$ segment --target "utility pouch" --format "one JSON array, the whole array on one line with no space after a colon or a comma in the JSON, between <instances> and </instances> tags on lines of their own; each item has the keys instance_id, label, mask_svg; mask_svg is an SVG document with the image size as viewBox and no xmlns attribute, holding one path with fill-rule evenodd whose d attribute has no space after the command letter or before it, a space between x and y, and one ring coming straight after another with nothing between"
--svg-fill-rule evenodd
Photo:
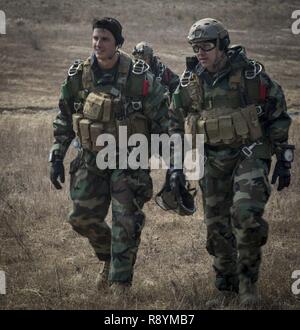
<instances>
[{"instance_id":1,"label":"utility pouch","mask_svg":"<svg viewBox=\"0 0 300 330\"><path fill-rule=\"evenodd\" d=\"M185 124L184 122L185 128L185 133L188 134L192 134L192 135L196 134L195 125L195 119L193 115L189 114L185 119Z\"/></svg>"},{"instance_id":2,"label":"utility pouch","mask_svg":"<svg viewBox=\"0 0 300 330\"><path fill-rule=\"evenodd\" d=\"M112 108L112 104L111 99L107 98L104 100L103 107L103 111L102 122L109 122L111 118Z\"/></svg>"},{"instance_id":3,"label":"utility pouch","mask_svg":"<svg viewBox=\"0 0 300 330\"><path fill-rule=\"evenodd\" d=\"M221 142L220 134L219 129L219 123L218 119L207 119L205 123L207 135L208 135L208 139L210 144L216 144L220 142Z\"/></svg>"},{"instance_id":4,"label":"utility pouch","mask_svg":"<svg viewBox=\"0 0 300 330\"><path fill-rule=\"evenodd\" d=\"M101 123L92 123L90 126L90 135L92 146L93 151L98 151L102 149L104 147L102 146L96 146L96 143L98 136L104 133L103 124Z\"/></svg>"},{"instance_id":5,"label":"utility pouch","mask_svg":"<svg viewBox=\"0 0 300 330\"><path fill-rule=\"evenodd\" d=\"M129 118L130 132L131 134L135 134L139 133L140 134L144 134L147 138L148 139L149 138L149 134L148 121L146 117L141 113L137 112L134 112Z\"/></svg>"},{"instance_id":6,"label":"utility pouch","mask_svg":"<svg viewBox=\"0 0 300 330\"><path fill-rule=\"evenodd\" d=\"M207 134L205 128L205 121L199 118L196 123L196 130L198 134L204 134L204 143L208 142L207 141Z\"/></svg>"},{"instance_id":7,"label":"utility pouch","mask_svg":"<svg viewBox=\"0 0 300 330\"><path fill-rule=\"evenodd\" d=\"M87 149L91 149L92 145L90 137L90 126L92 122L88 119L81 119L79 123L80 137L82 147Z\"/></svg>"},{"instance_id":8,"label":"utility pouch","mask_svg":"<svg viewBox=\"0 0 300 330\"><path fill-rule=\"evenodd\" d=\"M250 105L245 108L241 109L241 112L247 123L249 130L250 139L251 141L255 141L261 138L262 136L262 131L257 113L256 106L254 105Z\"/></svg>"},{"instance_id":9,"label":"utility pouch","mask_svg":"<svg viewBox=\"0 0 300 330\"><path fill-rule=\"evenodd\" d=\"M232 117L233 125L237 136L242 138L243 139L247 139L249 135L249 130L246 122L240 111L232 113Z\"/></svg>"},{"instance_id":10,"label":"utility pouch","mask_svg":"<svg viewBox=\"0 0 300 330\"><path fill-rule=\"evenodd\" d=\"M76 135L79 136L80 134L79 126L79 122L83 117L83 115L78 113L72 115L73 129Z\"/></svg>"},{"instance_id":11,"label":"utility pouch","mask_svg":"<svg viewBox=\"0 0 300 330\"><path fill-rule=\"evenodd\" d=\"M191 134L192 136L192 143L194 147L196 144L196 137L197 131L196 122L199 115L191 114L189 114L187 118L185 120L185 133L187 134Z\"/></svg>"},{"instance_id":12,"label":"utility pouch","mask_svg":"<svg viewBox=\"0 0 300 330\"><path fill-rule=\"evenodd\" d=\"M220 116L219 119L219 125L220 139L226 144L227 144L231 143L233 138L234 138L234 128L232 123L232 119L231 115L226 115L228 116Z\"/></svg>"},{"instance_id":13,"label":"utility pouch","mask_svg":"<svg viewBox=\"0 0 300 330\"><path fill-rule=\"evenodd\" d=\"M88 96L85 103L83 110L84 117L91 120L99 121L104 122L108 122L110 121L111 111L111 100L109 97L102 94L97 94L92 92Z\"/></svg>"}]
</instances>

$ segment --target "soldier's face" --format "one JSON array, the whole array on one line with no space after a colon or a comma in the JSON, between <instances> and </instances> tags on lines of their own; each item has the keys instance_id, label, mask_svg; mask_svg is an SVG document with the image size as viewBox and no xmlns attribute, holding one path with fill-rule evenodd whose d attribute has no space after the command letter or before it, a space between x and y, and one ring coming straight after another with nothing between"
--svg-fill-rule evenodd
<instances>
[{"instance_id":1,"label":"soldier's face","mask_svg":"<svg viewBox=\"0 0 300 330\"><path fill-rule=\"evenodd\" d=\"M114 37L112 33L109 31L105 29L99 28L97 28L93 30L92 43L93 49L97 59L101 61L109 59L111 59L114 55L116 51L116 42Z\"/></svg>"},{"instance_id":2,"label":"soldier's face","mask_svg":"<svg viewBox=\"0 0 300 330\"><path fill-rule=\"evenodd\" d=\"M207 69L207 71L212 72L216 71L215 70L215 63L221 58L222 54L222 52L216 47L208 51L206 50L204 50L199 47L199 49L196 55L199 61L203 68Z\"/></svg>"}]
</instances>

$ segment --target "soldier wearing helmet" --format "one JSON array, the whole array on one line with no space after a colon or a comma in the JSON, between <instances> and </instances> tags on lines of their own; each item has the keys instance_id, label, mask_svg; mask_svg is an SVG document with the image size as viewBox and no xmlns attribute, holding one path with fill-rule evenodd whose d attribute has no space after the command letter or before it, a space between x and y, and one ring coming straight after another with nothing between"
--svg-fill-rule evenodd
<instances>
[{"instance_id":1,"label":"soldier wearing helmet","mask_svg":"<svg viewBox=\"0 0 300 330\"><path fill-rule=\"evenodd\" d=\"M288 135L291 119L288 114L284 95L281 86L269 77L262 64L248 58L242 46L230 47L229 33L219 21L209 18L204 18L192 25L188 35L188 40L196 56L187 58L185 71L181 77L180 84L173 95L171 107L169 134L178 133L203 134L205 156L204 176L200 181L204 210L204 217L207 228L207 250L213 257L213 268L215 272L215 285L219 291L215 299L208 301L207 306L213 307L225 301L229 303L235 294L239 294L239 299L242 306L253 306L258 300L256 283L258 279L261 260L261 247L267 242L268 232L268 224L263 217L264 210L270 195L271 189L268 177L272 155L277 156L271 183L277 183L279 192L290 185L290 170L293 159L293 145L288 144ZM170 170L169 174L181 178L174 182L183 182L184 175L182 170Z\"/></svg>"},{"instance_id":2,"label":"soldier wearing helmet","mask_svg":"<svg viewBox=\"0 0 300 330\"><path fill-rule=\"evenodd\" d=\"M167 91L171 97L176 88L179 82L179 77L173 72L164 64L160 61L159 57L155 56L152 46L148 43L144 41L137 43L133 50L132 54L136 60L142 59L144 61L149 65L150 70L154 75L159 82L165 87Z\"/></svg>"}]
</instances>

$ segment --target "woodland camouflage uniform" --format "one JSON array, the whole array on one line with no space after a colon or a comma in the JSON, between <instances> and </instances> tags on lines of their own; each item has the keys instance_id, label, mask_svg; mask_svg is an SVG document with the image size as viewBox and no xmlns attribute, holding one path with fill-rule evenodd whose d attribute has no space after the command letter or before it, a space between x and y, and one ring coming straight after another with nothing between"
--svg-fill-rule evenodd
<instances>
[{"instance_id":1,"label":"woodland camouflage uniform","mask_svg":"<svg viewBox=\"0 0 300 330\"><path fill-rule=\"evenodd\" d=\"M128 130L128 138L131 134L138 133L148 135L152 133L168 133L168 109L163 87L157 82L149 71L144 71L143 67L137 68L138 73L133 73L133 62L127 54L120 52L119 60L114 69L105 74L101 73L95 55L88 58L84 61L77 61L69 71L69 75L62 85L59 103L59 112L53 123L55 141L52 148L52 154L57 159L63 160L71 142L77 135L78 155L70 164L70 195L73 202L73 209L69 216L69 221L74 230L88 239L100 261L110 262L109 281L130 284L132 280L133 270L145 217L142 210L144 203L150 200L152 195L152 181L148 170L112 169L100 170L96 164L96 156L101 147L96 146L96 138L103 133L111 133L118 140L118 128L125 125ZM107 225L105 220L111 203L112 207L112 229Z\"/></svg>"},{"instance_id":2,"label":"woodland camouflage uniform","mask_svg":"<svg viewBox=\"0 0 300 330\"><path fill-rule=\"evenodd\" d=\"M207 250L214 258L213 265L216 275L216 289L245 293L258 281L259 268L261 261L261 247L266 243L268 235L268 224L262 216L271 191L268 178L272 155L280 151L280 146L287 143L291 120L287 112L285 98L280 85L269 77L261 65L247 58L243 48L237 46L225 50L227 61L221 71L211 74L201 66L196 57L187 59L187 68L181 79L181 83L173 95L169 133L180 133L205 134L205 154L206 158L204 176L200 181L202 192L205 222L207 226ZM243 154L242 147L249 147Z\"/></svg>"}]
</instances>

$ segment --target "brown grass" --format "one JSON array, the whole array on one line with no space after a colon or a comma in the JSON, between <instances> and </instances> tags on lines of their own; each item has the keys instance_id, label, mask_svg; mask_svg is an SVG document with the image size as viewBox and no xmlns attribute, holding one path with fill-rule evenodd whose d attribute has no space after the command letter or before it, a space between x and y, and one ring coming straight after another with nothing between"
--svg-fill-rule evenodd
<instances>
[{"instance_id":1,"label":"brown grass","mask_svg":"<svg viewBox=\"0 0 300 330\"><path fill-rule=\"evenodd\" d=\"M201 202L198 195L198 213L192 217L183 218L160 211L152 200L144 207L147 217L137 261L133 287L134 295L127 303L120 303L113 300L107 292L99 293L95 290L95 280L99 265L87 240L74 233L66 221L71 204L68 194L68 179L63 191L57 191L50 185L47 160L49 149L52 142L51 123L55 112L1 112L6 109L27 108L56 108L59 94L59 87L65 76L68 68L75 59L88 57L91 45L91 19L105 15L118 18L123 25L125 39L124 50L129 52L140 39L149 41L166 64L180 75L184 68L184 57L191 54L185 37L193 22L204 17L214 17L223 21L229 27L232 44L242 43L247 49L248 55L264 63L267 71L282 84L290 111L297 111L299 107L299 59L300 37L291 34L291 11L299 8L298 0L232 1L216 0L211 2L186 0L146 1L127 0L125 5L118 0L45 1L41 0L0 1L0 8L5 11L7 18L7 35L1 37L0 50L1 68L0 91L0 166L0 270L6 271L7 283L7 295L0 295L0 309L125 309L204 309L206 300L214 294L211 260L205 249L206 228L203 222ZM300 198L299 188L300 184L299 157L298 152L293 168L293 181L290 188L280 193L274 190L266 211L266 217L270 224L270 237L265 249L260 280L261 309L299 309L299 300L291 293L292 271L300 268L299 206ZM299 146L299 122L294 124L291 133L291 142ZM153 171L156 192L160 187L163 177L162 171ZM65 163L67 170L70 159L76 154L71 150ZM229 309L237 309L237 305L233 304Z\"/></svg>"},{"instance_id":2,"label":"brown grass","mask_svg":"<svg viewBox=\"0 0 300 330\"><path fill-rule=\"evenodd\" d=\"M71 204L68 194L68 181L62 191L57 191L52 188L48 178L47 154L51 141L51 122L55 113L40 113L35 114L2 114L0 118L0 138L2 145L0 152L1 171L0 182L0 268L6 272L7 280L7 296L0 296L0 309L203 309L208 298L214 294L211 260L205 249L205 228L202 217L202 209L199 195L198 200L199 211L192 217L183 218L161 211L152 200L144 207L147 217L137 261L134 280L133 295L126 303L113 300L109 292L96 292L95 279L99 268L99 264L86 240L75 233L65 221ZM299 200L300 201L299 187L300 171L295 165L300 163L298 152L293 169L293 180L289 189L281 193L274 190L265 214L270 224L270 233L269 240L265 248L259 285L262 298L260 309L298 309L300 305L299 300L291 293L292 271L300 268ZM299 145L299 123L294 123L291 133L291 142ZM162 171L152 171L156 192L164 178ZM70 158L75 155L73 149L65 163L67 169ZM238 305L232 304L229 309L238 309Z\"/></svg>"}]
</instances>

